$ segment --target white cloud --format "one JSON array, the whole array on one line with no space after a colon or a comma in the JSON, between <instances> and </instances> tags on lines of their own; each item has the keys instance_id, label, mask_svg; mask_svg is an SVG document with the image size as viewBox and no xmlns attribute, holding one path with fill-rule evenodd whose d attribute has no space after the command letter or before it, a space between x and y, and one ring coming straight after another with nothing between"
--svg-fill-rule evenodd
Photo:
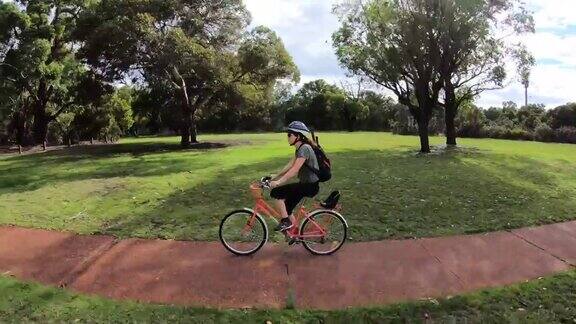
<instances>
[{"instance_id":1,"label":"white cloud","mask_svg":"<svg viewBox=\"0 0 576 324\"><path fill-rule=\"evenodd\" d=\"M263 25L275 28L279 28L288 27L295 24L304 22L310 17L304 14L304 5L301 1L281 0L272 1L266 0L245 0L244 2L248 10L251 12L254 25Z\"/></svg>"},{"instance_id":2,"label":"white cloud","mask_svg":"<svg viewBox=\"0 0 576 324\"><path fill-rule=\"evenodd\" d=\"M530 0L528 3L529 8L533 10L536 27L540 29L549 28L559 29L560 28L564 28L568 26L573 25L576 20L576 1L572 0Z\"/></svg>"},{"instance_id":3,"label":"white cloud","mask_svg":"<svg viewBox=\"0 0 576 324\"><path fill-rule=\"evenodd\" d=\"M522 38L528 49L532 52L536 59L542 62L553 60L558 61L558 64L572 66L576 66L576 51L573 50L576 48L576 34L558 34L550 32L536 32L538 33L528 35Z\"/></svg>"},{"instance_id":4,"label":"white cloud","mask_svg":"<svg viewBox=\"0 0 576 324\"><path fill-rule=\"evenodd\" d=\"M574 98L574 85L576 81L576 77L574 74L574 70L570 70L559 66L552 66L549 65L545 66L538 66L533 72L534 84L529 89L536 95L558 98L566 97L566 101L570 97Z\"/></svg>"},{"instance_id":5,"label":"white cloud","mask_svg":"<svg viewBox=\"0 0 576 324\"><path fill-rule=\"evenodd\" d=\"M576 82L576 52L572 49L576 48L576 33L570 33L565 30L570 27L576 27L576 19L572 25L555 25L554 29L543 29L538 28L536 33L514 38L511 41L522 41L536 58L536 66L532 69L528 98L530 103L543 103L549 108L569 102L576 101L576 95L572 87ZM513 101L520 105L524 104L524 90L517 80L514 69L509 65L509 84L505 89L483 93L477 103L483 107L499 105L504 101ZM563 10L551 9L551 4L543 3L548 6L547 17L555 10L559 15ZM559 17L558 22L565 21Z\"/></svg>"}]
</instances>

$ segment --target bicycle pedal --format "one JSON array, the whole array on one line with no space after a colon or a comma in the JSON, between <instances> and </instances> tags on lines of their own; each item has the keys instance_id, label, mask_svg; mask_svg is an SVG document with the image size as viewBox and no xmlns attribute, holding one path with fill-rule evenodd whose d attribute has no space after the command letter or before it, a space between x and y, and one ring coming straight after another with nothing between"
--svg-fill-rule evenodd
<instances>
[{"instance_id":1,"label":"bicycle pedal","mask_svg":"<svg viewBox=\"0 0 576 324\"><path fill-rule=\"evenodd\" d=\"M301 243L301 240L294 238L292 238L288 243L288 245L292 245L296 243Z\"/></svg>"}]
</instances>

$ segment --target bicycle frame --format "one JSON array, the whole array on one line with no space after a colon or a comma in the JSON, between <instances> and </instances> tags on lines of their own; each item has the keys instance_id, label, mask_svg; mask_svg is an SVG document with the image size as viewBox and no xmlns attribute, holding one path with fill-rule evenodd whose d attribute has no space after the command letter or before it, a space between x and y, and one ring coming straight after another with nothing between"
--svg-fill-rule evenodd
<instances>
[{"instance_id":1,"label":"bicycle frame","mask_svg":"<svg viewBox=\"0 0 576 324\"><path fill-rule=\"evenodd\" d=\"M308 238L321 238L325 236L327 232L326 232L325 228L313 219L309 219L309 221L313 226L312 230L309 230L301 235L299 225L306 218L311 217L302 203L295 215L296 222L292 228L284 233L291 239L298 239L302 240ZM255 198L255 204L253 210L253 214L244 230L249 230L252 226L256 218L256 214L265 215L278 221L282 218L281 213L267 203L264 198L260 197L261 198ZM314 207L320 207L318 204Z\"/></svg>"},{"instance_id":2,"label":"bicycle frame","mask_svg":"<svg viewBox=\"0 0 576 324\"><path fill-rule=\"evenodd\" d=\"M346 221L340 213L341 205L337 204L338 192L333 192L324 203L314 199L311 209L306 210L305 203L300 203L294 214L294 225L287 231L282 231L289 245L300 242L307 250L316 255L329 255L340 249L346 240L348 225ZM250 183L250 188L254 202L253 209L245 208L232 211L221 220L219 231L220 239L225 248L236 255L250 255L262 248L268 239L269 231L265 220L267 216L277 221L281 220L282 216L278 209L265 200L262 190L270 187L269 182L264 178L259 182ZM332 228L337 223L339 228ZM232 219L232 223L228 222L227 219ZM340 224L343 228L340 234ZM234 222L240 220L240 224Z\"/></svg>"}]
</instances>

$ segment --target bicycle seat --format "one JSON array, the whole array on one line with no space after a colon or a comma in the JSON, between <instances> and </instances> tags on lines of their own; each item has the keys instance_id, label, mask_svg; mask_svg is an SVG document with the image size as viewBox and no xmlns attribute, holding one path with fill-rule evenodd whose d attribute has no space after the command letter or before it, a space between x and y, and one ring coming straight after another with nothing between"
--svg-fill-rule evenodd
<instances>
[{"instance_id":1,"label":"bicycle seat","mask_svg":"<svg viewBox=\"0 0 576 324\"><path fill-rule=\"evenodd\" d=\"M332 209L335 208L339 200L340 196L340 192L336 190L337 191L332 191L330 195L325 199L325 201L320 203L320 205L324 208L328 209Z\"/></svg>"}]
</instances>

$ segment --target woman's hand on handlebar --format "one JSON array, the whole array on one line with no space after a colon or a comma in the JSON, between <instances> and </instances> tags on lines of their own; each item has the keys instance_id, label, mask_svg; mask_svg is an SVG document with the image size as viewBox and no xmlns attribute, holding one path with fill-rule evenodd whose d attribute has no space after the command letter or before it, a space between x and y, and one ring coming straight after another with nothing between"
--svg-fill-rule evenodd
<instances>
[{"instance_id":1,"label":"woman's hand on handlebar","mask_svg":"<svg viewBox=\"0 0 576 324\"><path fill-rule=\"evenodd\" d=\"M260 179L261 184L263 188L270 188L271 186L271 181L272 177L270 176L265 176Z\"/></svg>"}]
</instances>

